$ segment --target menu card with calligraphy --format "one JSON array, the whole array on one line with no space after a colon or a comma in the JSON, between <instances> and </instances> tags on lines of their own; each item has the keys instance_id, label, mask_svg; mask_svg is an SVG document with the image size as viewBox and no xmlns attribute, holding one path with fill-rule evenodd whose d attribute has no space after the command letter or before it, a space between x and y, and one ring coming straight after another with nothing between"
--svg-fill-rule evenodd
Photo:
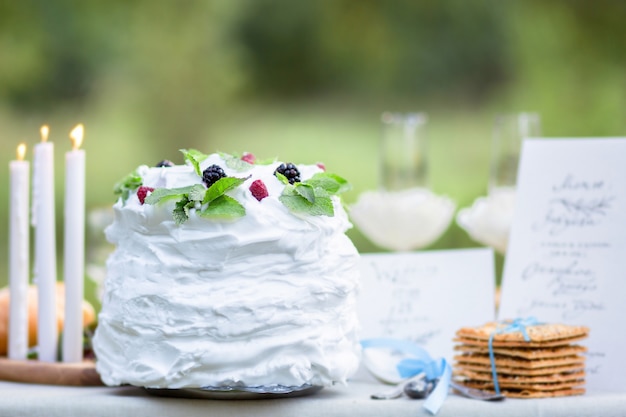
<instances>
[{"instance_id":1,"label":"menu card with calligraphy","mask_svg":"<svg viewBox=\"0 0 626 417\"><path fill-rule=\"evenodd\" d=\"M534 316L541 321L590 326L590 335L587 341L581 343L589 348L587 356L587 390L592 391L626 391L626 286L626 138L600 139L528 139L523 144L519 172L515 211L503 276L502 297L499 314L499 319Z\"/></svg>"},{"instance_id":2,"label":"menu card with calligraphy","mask_svg":"<svg viewBox=\"0 0 626 417\"><path fill-rule=\"evenodd\" d=\"M361 334L362 339L377 338L394 338L410 340L428 351L433 358L443 357L451 361L453 354L453 340L455 333L460 327L492 320L495 316L494 291L495 287L493 250L484 248L473 249L430 251L408 253L364 254L361 261L361 289L358 299L358 311L362 329Z\"/></svg>"}]
</instances>

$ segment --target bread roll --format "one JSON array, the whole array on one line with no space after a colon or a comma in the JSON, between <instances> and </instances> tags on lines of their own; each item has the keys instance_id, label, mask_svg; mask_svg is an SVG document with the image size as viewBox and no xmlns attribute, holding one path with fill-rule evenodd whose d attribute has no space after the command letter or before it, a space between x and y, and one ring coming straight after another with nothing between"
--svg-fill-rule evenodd
<instances>
[{"instance_id":1,"label":"bread roll","mask_svg":"<svg viewBox=\"0 0 626 417\"><path fill-rule=\"evenodd\" d=\"M6 355L8 350L9 314L10 293L7 286L0 291L0 355ZM37 298L37 286L31 285L28 290L28 343L31 347L37 345L37 313L38 307ZM64 308L65 304L65 288L63 282L57 282L56 289L57 321L59 334L63 329L65 312ZM82 308L83 314L83 322L85 327L94 323L96 319L95 311L92 305L84 299Z\"/></svg>"}]
</instances>

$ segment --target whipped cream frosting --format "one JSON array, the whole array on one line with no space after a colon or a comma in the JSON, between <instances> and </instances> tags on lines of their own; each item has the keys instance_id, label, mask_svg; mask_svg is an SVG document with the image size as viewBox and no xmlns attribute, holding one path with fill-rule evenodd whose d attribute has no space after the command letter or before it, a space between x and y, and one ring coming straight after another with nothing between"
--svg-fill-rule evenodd
<instances>
[{"instance_id":1,"label":"whipped cream frosting","mask_svg":"<svg viewBox=\"0 0 626 417\"><path fill-rule=\"evenodd\" d=\"M358 288L358 252L344 232L351 226L338 198L333 196L334 217L301 215L290 212L278 199L285 186L272 174L280 162L269 165L255 165L246 172L231 171L219 155L213 154L201 163L201 171L213 164L219 164L228 176L249 177L242 185L226 193L245 206L246 215L236 220L212 220L195 215L193 208L186 223L177 226L172 217L175 202L169 201L157 205L141 204L135 193L124 203L120 200L114 206L115 220L106 230L107 239L117 247L107 260L107 273L99 321L93 342L98 373L107 385L127 384L155 388L177 388L239 386L293 386L342 384L357 370L360 351L357 338L356 295ZM151 168L143 166L138 169L145 186L173 188L203 183L189 164L171 167ZM269 196L259 201L250 193L249 184L258 179L264 180ZM322 170L316 166L299 165L303 181Z\"/></svg>"}]
</instances>

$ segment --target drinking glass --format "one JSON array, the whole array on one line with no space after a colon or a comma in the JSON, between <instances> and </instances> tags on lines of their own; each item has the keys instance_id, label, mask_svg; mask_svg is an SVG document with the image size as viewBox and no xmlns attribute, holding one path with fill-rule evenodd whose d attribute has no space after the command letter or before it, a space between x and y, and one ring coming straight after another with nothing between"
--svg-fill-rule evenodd
<instances>
[{"instance_id":1,"label":"drinking glass","mask_svg":"<svg viewBox=\"0 0 626 417\"><path fill-rule=\"evenodd\" d=\"M435 195L429 188L425 125L428 119L424 113L412 113L404 114L387 112L382 114L382 130L380 154L380 186L378 191L367 191L361 194L358 200L350 209L351 219L367 238L380 247L396 251L407 251L422 248L431 244L445 231L457 206L448 197Z\"/></svg>"},{"instance_id":2,"label":"drinking glass","mask_svg":"<svg viewBox=\"0 0 626 417\"><path fill-rule=\"evenodd\" d=\"M523 112L522 113L504 114L497 116L494 125L492 141L492 150L489 183L489 194L492 195L514 190L516 185L519 158L522 142L524 138L533 137L537 137L541 135L540 117L537 113Z\"/></svg>"},{"instance_id":3,"label":"drinking glass","mask_svg":"<svg viewBox=\"0 0 626 417\"><path fill-rule=\"evenodd\" d=\"M399 191L412 188L428 188L427 143L425 133L425 127L428 117L423 113L411 113L403 114L399 113L385 112L381 116L383 129L380 153L380 187L386 191Z\"/></svg>"}]
</instances>

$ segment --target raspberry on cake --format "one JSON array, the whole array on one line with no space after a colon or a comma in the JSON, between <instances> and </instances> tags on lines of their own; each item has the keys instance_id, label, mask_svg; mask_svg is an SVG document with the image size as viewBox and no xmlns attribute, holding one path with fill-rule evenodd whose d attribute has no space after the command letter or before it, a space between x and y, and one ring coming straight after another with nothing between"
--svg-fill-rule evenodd
<instances>
[{"instance_id":1,"label":"raspberry on cake","mask_svg":"<svg viewBox=\"0 0 626 417\"><path fill-rule=\"evenodd\" d=\"M241 159L242 160L249 163L250 164L254 164L256 160L256 158L254 154L245 152L242 156Z\"/></svg>"},{"instance_id":2,"label":"raspberry on cake","mask_svg":"<svg viewBox=\"0 0 626 417\"><path fill-rule=\"evenodd\" d=\"M137 191L137 196L141 205L145 204L145 199L149 193L153 192L155 190L152 187L140 186Z\"/></svg>"},{"instance_id":3,"label":"raspberry on cake","mask_svg":"<svg viewBox=\"0 0 626 417\"><path fill-rule=\"evenodd\" d=\"M115 220L106 230L106 237L117 247L108 260L104 294L94 341L97 370L107 385L128 384L152 388L319 386L345 382L357 370L360 351L357 336L356 293L358 286L358 252L344 232L351 226L338 195L349 186L341 177L327 173L315 165L295 165L278 162L250 164L238 157L222 154L205 155L197 151L184 151L187 163L166 168L141 166L116 186L119 199L114 206ZM140 187L155 189L141 200ZM274 174L281 165L286 169L279 175Z\"/></svg>"},{"instance_id":4,"label":"raspberry on cake","mask_svg":"<svg viewBox=\"0 0 626 417\"><path fill-rule=\"evenodd\" d=\"M266 187L262 180L258 179L253 182L250 186L250 190L253 196L259 201L261 201L261 200L269 195Z\"/></svg>"}]
</instances>

